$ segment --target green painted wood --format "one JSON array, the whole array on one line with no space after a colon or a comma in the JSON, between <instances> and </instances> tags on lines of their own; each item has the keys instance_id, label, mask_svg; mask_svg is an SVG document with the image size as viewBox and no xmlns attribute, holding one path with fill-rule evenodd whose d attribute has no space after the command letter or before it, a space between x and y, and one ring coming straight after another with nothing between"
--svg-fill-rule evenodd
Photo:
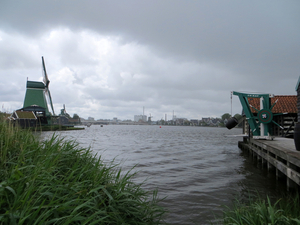
<instances>
[{"instance_id":1,"label":"green painted wood","mask_svg":"<svg viewBox=\"0 0 300 225\"><path fill-rule=\"evenodd\" d=\"M238 96L242 105L245 114L251 129L253 136L261 136L260 129L261 131L260 124L256 122L257 118L260 121L264 121L263 125L264 127L264 136L268 136L270 129L269 123L272 122L273 117L272 112L268 109L270 109L270 95L268 94L253 94L237 92L233 91L232 94ZM250 104L249 106L248 98L263 98L263 108L264 109L257 112L259 116L263 116L266 114L263 110L265 110L269 114L267 116L271 117L271 120L266 123L264 122L268 121L262 117L260 118L255 117L251 111Z\"/></svg>"},{"instance_id":2,"label":"green painted wood","mask_svg":"<svg viewBox=\"0 0 300 225\"><path fill-rule=\"evenodd\" d=\"M46 109L46 116L50 116L46 99L44 92L44 88L42 89L40 84L37 83L44 83L40 82L27 81L27 87L23 105L23 108L28 107L33 105L37 105ZM35 87L37 88L34 88Z\"/></svg>"},{"instance_id":3,"label":"green painted wood","mask_svg":"<svg viewBox=\"0 0 300 225\"><path fill-rule=\"evenodd\" d=\"M26 87L28 88L41 89L45 89L45 86L43 82L31 81L27 81L27 83Z\"/></svg>"}]
</instances>

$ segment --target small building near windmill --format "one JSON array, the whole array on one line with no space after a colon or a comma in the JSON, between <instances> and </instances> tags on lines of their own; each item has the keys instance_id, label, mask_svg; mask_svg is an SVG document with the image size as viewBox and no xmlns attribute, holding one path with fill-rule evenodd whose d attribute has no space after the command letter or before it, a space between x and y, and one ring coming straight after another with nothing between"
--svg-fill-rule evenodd
<instances>
[{"instance_id":1,"label":"small building near windmill","mask_svg":"<svg viewBox=\"0 0 300 225\"><path fill-rule=\"evenodd\" d=\"M282 127L284 128L282 129L277 125L273 123L271 128L272 136L280 136L284 137L293 138L294 129L295 123L297 120L297 96L295 95L276 95L272 98L270 98L271 104L270 102L271 105L275 104L272 110L273 116L274 114L273 120ZM248 98L248 101L251 106L252 104L251 111L255 117L257 113L254 108L259 109L260 107L260 99L258 98Z\"/></svg>"},{"instance_id":2,"label":"small building near windmill","mask_svg":"<svg viewBox=\"0 0 300 225\"><path fill-rule=\"evenodd\" d=\"M46 109L37 105L30 105L32 106L28 106L17 110L17 111L32 112L33 112L37 119L37 124L42 125L47 125L48 123L47 117L46 114Z\"/></svg>"},{"instance_id":3,"label":"small building near windmill","mask_svg":"<svg viewBox=\"0 0 300 225\"><path fill-rule=\"evenodd\" d=\"M31 111L25 111L17 110L16 112L15 110L9 118L10 120L15 122L15 123L19 125L23 128L36 127L37 125L37 120L38 122L36 115Z\"/></svg>"}]
</instances>

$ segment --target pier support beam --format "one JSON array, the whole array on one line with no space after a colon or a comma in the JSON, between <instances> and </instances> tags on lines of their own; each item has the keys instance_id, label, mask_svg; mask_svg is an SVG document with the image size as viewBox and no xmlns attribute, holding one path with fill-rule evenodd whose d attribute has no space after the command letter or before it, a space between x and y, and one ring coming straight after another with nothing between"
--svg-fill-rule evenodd
<instances>
[{"instance_id":1,"label":"pier support beam","mask_svg":"<svg viewBox=\"0 0 300 225\"><path fill-rule=\"evenodd\" d=\"M294 141L291 139L282 139L278 141L273 141L259 140L249 139L247 143L243 142L239 142L239 146L243 151L247 151L252 159L255 160L256 158L258 165L262 164L262 168L266 165L269 172L275 171L277 181L282 179L286 180L286 184L288 189L300 188L300 152L295 150Z\"/></svg>"}]
</instances>

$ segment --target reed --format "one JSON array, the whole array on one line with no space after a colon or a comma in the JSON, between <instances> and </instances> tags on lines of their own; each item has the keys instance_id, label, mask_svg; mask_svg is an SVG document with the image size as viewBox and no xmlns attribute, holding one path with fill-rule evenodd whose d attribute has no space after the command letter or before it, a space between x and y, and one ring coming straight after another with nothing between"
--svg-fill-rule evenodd
<instances>
[{"instance_id":1,"label":"reed","mask_svg":"<svg viewBox=\"0 0 300 225\"><path fill-rule=\"evenodd\" d=\"M93 155L89 149L81 148L75 141L67 141L54 136L50 139L42 142L36 139L30 131L21 130L6 123L0 123L0 224L164 224L163 216L167 211L158 204L162 200L158 198L157 191L149 192L141 188L141 184L133 183L132 178L136 175L131 171L125 173L117 166L112 163L108 165L103 163L100 157Z\"/></svg>"},{"instance_id":2,"label":"reed","mask_svg":"<svg viewBox=\"0 0 300 225\"><path fill-rule=\"evenodd\" d=\"M268 196L265 200L259 197L257 200L250 200L247 204L236 201L233 208L227 208L223 211L224 215L223 220L223 224L234 225L266 225L264 224L273 225L288 225L292 224L299 225L300 223L300 216L299 212L300 206L299 196L297 193L296 196L290 196L281 198L274 203L273 204Z\"/></svg>"}]
</instances>

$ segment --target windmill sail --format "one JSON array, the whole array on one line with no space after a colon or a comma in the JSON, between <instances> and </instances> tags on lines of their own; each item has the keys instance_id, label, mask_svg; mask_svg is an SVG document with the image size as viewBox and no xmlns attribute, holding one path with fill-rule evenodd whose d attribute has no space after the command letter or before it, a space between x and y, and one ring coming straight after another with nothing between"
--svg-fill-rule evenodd
<instances>
[{"instance_id":1,"label":"windmill sail","mask_svg":"<svg viewBox=\"0 0 300 225\"><path fill-rule=\"evenodd\" d=\"M42 57L42 62L44 75L43 80L44 82L46 87L48 88L50 82L47 75L45 64L43 56Z\"/></svg>"},{"instance_id":2,"label":"windmill sail","mask_svg":"<svg viewBox=\"0 0 300 225\"><path fill-rule=\"evenodd\" d=\"M43 80L45 85L45 95L48 97L52 111L53 115L55 115L54 109L52 101L52 98L50 93L49 86L50 82L47 75L45 64L43 56L42 57L42 61L44 76Z\"/></svg>"},{"instance_id":3,"label":"windmill sail","mask_svg":"<svg viewBox=\"0 0 300 225\"><path fill-rule=\"evenodd\" d=\"M47 91L48 95L48 98L50 102L51 108L54 116L55 114L54 109L51 96L49 88Z\"/></svg>"}]
</instances>

